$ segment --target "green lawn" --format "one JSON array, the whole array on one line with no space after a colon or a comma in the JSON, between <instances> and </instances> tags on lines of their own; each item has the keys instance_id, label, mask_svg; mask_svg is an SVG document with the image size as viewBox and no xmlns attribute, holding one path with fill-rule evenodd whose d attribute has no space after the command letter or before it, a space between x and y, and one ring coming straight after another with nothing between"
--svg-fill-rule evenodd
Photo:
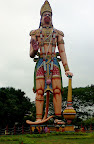
<instances>
[{"instance_id":1,"label":"green lawn","mask_svg":"<svg viewBox=\"0 0 94 144\"><path fill-rule=\"evenodd\" d=\"M32 135L29 134L23 135L5 136L0 136L0 144L21 144L22 141L23 143L24 144L94 144L94 133L90 133L86 134L84 133L80 134L82 133L76 133L78 134L74 133L73 134L71 133L56 133L52 134L43 134L39 135L41 134L34 135L30 134Z\"/></svg>"}]
</instances>

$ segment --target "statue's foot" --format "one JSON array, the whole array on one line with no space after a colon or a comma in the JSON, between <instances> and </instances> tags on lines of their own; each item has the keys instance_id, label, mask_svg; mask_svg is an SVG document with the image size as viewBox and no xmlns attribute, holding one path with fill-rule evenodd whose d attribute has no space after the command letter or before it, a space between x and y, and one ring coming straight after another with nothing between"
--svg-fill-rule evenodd
<instances>
[{"instance_id":1,"label":"statue's foot","mask_svg":"<svg viewBox=\"0 0 94 144\"><path fill-rule=\"evenodd\" d=\"M65 122L61 120L55 119L54 122L56 124L64 124L65 126Z\"/></svg>"},{"instance_id":2,"label":"statue's foot","mask_svg":"<svg viewBox=\"0 0 94 144\"><path fill-rule=\"evenodd\" d=\"M36 122L41 122L43 120L41 119L37 119Z\"/></svg>"}]
</instances>

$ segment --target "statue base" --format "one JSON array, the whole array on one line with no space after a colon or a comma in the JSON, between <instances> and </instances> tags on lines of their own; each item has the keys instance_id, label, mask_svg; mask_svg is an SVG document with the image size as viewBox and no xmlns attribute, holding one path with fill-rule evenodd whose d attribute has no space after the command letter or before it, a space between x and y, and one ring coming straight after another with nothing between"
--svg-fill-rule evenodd
<instances>
[{"instance_id":1,"label":"statue base","mask_svg":"<svg viewBox=\"0 0 94 144\"><path fill-rule=\"evenodd\" d=\"M74 125L66 125L65 128L65 132L75 132L74 127Z\"/></svg>"}]
</instances>

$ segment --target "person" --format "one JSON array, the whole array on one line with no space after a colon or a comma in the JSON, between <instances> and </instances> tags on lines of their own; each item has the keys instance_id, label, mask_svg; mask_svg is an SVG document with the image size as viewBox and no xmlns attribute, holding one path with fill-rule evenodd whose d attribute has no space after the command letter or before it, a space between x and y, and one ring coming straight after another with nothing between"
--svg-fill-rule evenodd
<instances>
[{"instance_id":1,"label":"person","mask_svg":"<svg viewBox=\"0 0 94 144\"><path fill-rule=\"evenodd\" d=\"M46 133L50 133L50 130L48 126L46 125L44 129L45 134Z\"/></svg>"},{"instance_id":2,"label":"person","mask_svg":"<svg viewBox=\"0 0 94 144\"><path fill-rule=\"evenodd\" d=\"M36 127L35 125L34 134L39 134L38 129Z\"/></svg>"},{"instance_id":3,"label":"person","mask_svg":"<svg viewBox=\"0 0 94 144\"><path fill-rule=\"evenodd\" d=\"M68 75L73 76L73 74L69 69L66 55L65 50L63 36L64 38L64 33L61 31L54 28L52 22L52 10L50 5L48 1L46 0L45 1L43 5L42 5L40 13L41 17L39 28L30 32L31 39L30 42L30 57L33 58L38 54L39 55L39 59L37 61L34 72L34 87L33 89L36 94L36 121L39 121L39 123L42 119L43 108L44 100L44 92L45 94L48 90L51 93L53 93L53 101L54 109L56 117L60 117L61 117L61 110L62 100L62 96L61 94L63 89L62 84L62 80L61 71L58 59L56 55L56 46L58 46L58 49L59 53L63 66L65 70L65 75L68 76ZM58 119L56 118L54 122L58 123Z\"/></svg>"}]
</instances>

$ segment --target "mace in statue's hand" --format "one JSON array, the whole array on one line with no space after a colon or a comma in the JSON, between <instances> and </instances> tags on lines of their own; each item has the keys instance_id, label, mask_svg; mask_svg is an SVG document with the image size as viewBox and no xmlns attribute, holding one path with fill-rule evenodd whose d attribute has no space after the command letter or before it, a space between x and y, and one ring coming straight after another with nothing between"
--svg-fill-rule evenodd
<instances>
[{"instance_id":1,"label":"mace in statue's hand","mask_svg":"<svg viewBox=\"0 0 94 144\"><path fill-rule=\"evenodd\" d=\"M31 39L32 46L34 51L37 52L39 48L39 43L33 39Z\"/></svg>"}]
</instances>

